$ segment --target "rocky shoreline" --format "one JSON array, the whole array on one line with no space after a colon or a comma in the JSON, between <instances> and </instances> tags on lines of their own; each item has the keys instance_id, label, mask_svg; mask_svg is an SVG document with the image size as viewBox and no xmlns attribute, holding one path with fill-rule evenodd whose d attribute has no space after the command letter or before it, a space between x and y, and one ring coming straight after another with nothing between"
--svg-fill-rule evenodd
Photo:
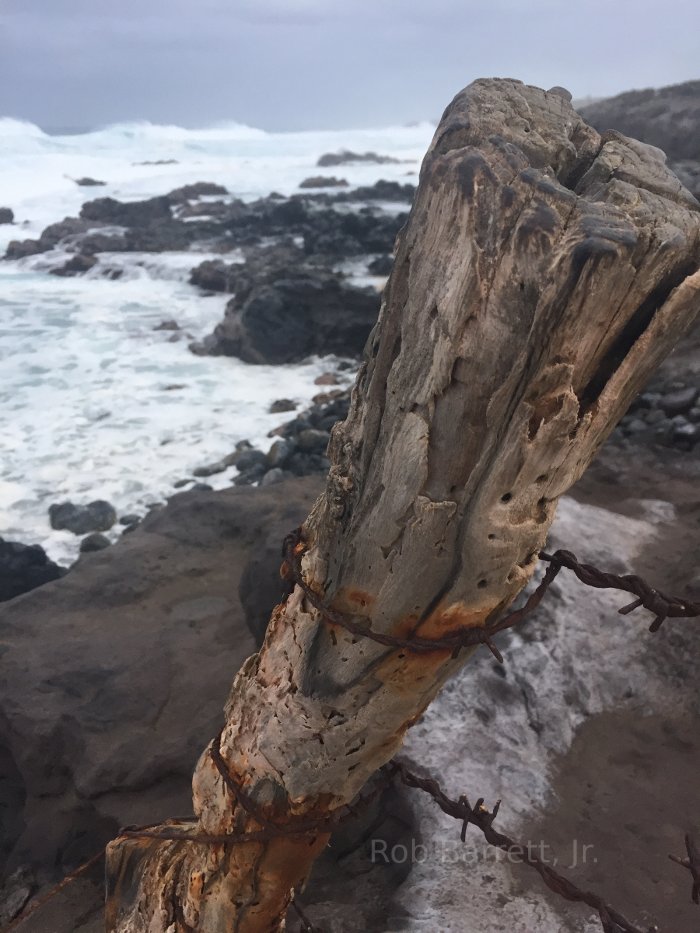
<instances>
[{"instance_id":1,"label":"rocky shoreline","mask_svg":"<svg viewBox=\"0 0 700 933\"><path fill-rule=\"evenodd\" d=\"M118 509L95 492L84 501L54 501L47 509L47 522L80 538L80 557L69 570L51 562L42 548L0 540L0 626L3 636L0 768L2 774L0 864L8 879L0 894L0 927L33 895L92 855L126 823L145 823L189 810L191 772L204 741L217 731L233 673L262 640L271 606L285 594L279 572L281 536L304 519L323 485L331 427L348 413L351 380L379 309L381 285L391 270L393 242L414 196L413 185L382 181L351 190L342 178L308 176L299 194L242 201L211 181L180 187L163 196L129 203L103 197L85 203L80 215L49 225L37 239L11 241L5 259L13 262L42 254L52 275L118 279L123 273L110 257L117 253L187 251L193 256L188 282L202 297L229 295L223 318L210 334L188 347L196 355L233 355L252 364L287 362L335 353L309 407L284 396L284 370L280 368L280 396L270 409L280 421L269 433L270 448L241 439L219 458L197 464L173 484L172 496L138 513ZM682 838L680 820L695 806L693 781L677 782L674 770L693 776L699 768L693 725L700 709L693 688L700 667L696 637L682 627L631 637L638 620L617 621L615 598L561 576L531 624L504 639L509 661L503 669L482 651L411 731L405 753L416 762L429 761L453 789L504 797L505 826L523 825L532 838L593 841L604 853L619 852L605 833L641 839L664 859L649 867L646 851L634 851L633 880L612 884L619 866L594 869L592 882L630 911L643 901L668 925L676 879L665 858L670 839ZM562 504L551 541L616 572L640 572L656 585L696 600L700 406L700 327L683 341L625 415L591 468ZM305 895L313 921L335 932L380 929L388 914L397 928L460 928L466 913L483 929L497 904L502 928L587 931L585 916L543 897L540 888L509 864L494 864L478 849L466 894L463 865L437 859L424 864L376 864L367 850L371 833L393 843L441 845L445 828L421 802L392 791L383 824L374 811L334 838ZM61 896L27 933L96 933L102 923L99 871L74 900ZM339 152L320 157L320 166L393 161L376 153ZM638 814L666 804L669 781L676 788L670 813L638 831ZM180 323L168 317L159 327L179 337ZM654 769L651 748L668 766ZM229 485L215 492L213 476Z\"/></svg>"}]
</instances>

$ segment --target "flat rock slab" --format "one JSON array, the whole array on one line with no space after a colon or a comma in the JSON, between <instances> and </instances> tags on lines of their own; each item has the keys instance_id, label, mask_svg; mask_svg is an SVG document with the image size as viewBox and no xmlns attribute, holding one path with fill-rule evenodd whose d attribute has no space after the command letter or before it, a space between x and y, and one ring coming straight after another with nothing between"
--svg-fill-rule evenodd
<instances>
[{"instance_id":1,"label":"flat rock slab","mask_svg":"<svg viewBox=\"0 0 700 933\"><path fill-rule=\"evenodd\" d=\"M191 812L191 775L204 739L218 730L233 674L255 648L238 595L240 577L261 540L280 539L305 517L320 487L320 479L308 477L259 490L236 488L216 493L192 492L175 496L166 509L151 514L139 527L107 551L84 555L66 577L0 606L0 755L2 823L0 868L5 861L9 871L24 863L60 877L98 851L123 824L151 822L167 815ZM278 597L273 580L267 588L270 609Z\"/></svg>"}]
</instances>

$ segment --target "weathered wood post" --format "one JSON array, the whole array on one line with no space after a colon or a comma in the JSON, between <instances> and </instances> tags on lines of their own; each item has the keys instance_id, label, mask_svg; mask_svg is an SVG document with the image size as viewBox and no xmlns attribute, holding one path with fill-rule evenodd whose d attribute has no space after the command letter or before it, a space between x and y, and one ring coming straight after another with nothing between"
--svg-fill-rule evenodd
<instances>
[{"instance_id":1,"label":"weathered wood post","mask_svg":"<svg viewBox=\"0 0 700 933\"><path fill-rule=\"evenodd\" d=\"M346 420L332 432L328 485L302 529L308 549L303 562L305 580L333 607L366 619L376 631L432 637L484 624L508 606L530 578L560 495L579 477L633 397L700 309L700 207L665 166L661 153L612 132L602 136L584 123L560 88L547 92L509 80L480 80L459 94L445 112L423 165L416 202L398 244L396 263ZM196 821L178 825L185 834L218 836L262 829L235 791L239 786L267 819L282 823L326 815L352 800L370 776L399 750L406 731L469 653L454 658L449 650L420 653L376 644L323 621L298 586L284 604L275 608L264 647L237 673L227 705L219 765L210 747L201 757L192 783ZM234 843L120 837L108 846L108 931L182 931L258 933L282 929L292 890L302 882L328 837L317 831Z\"/></svg>"}]
</instances>

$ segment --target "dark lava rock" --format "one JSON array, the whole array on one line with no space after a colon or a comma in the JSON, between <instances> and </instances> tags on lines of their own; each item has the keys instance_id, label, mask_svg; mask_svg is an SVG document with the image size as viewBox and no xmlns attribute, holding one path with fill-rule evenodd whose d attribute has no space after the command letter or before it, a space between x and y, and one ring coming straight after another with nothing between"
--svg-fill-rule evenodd
<instances>
[{"instance_id":1,"label":"dark lava rock","mask_svg":"<svg viewBox=\"0 0 700 933\"><path fill-rule=\"evenodd\" d=\"M240 473L248 471L259 466L265 466L267 462L267 456L261 451L254 448L249 450L242 450L236 457L234 463Z\"/></svg>"},{"instance_id":2,"label":"dark lava rock","mask_svg":"<svg viewBox=\"0 0 700 933\"><path fill-rule=\"evenodd\" d=\"M693 406L699 394L699 389L692 387L688 387L663 395L660 400L659 406L664 412L669 417L686 414Z\"/></svg>"},{"instance_id":3,"label":"dark lava rock","mask_svg":"<svg viewBox=\"0 0 700 933\"><path fill-rule=\"evenodd\" d=\"M0 207L0 224L10 224L14 223L14 215L13 211L9 208L4 207Z\"/></svg>"},{"instance_id":4,"label":"dark lava rock","mask_svg":"<svg viewBox=\"0 0 700 933\"><path fill-rule=\"evenodd\" d=\"M41 234L39 238L39 243L44 251L52 248L60 242L66 241L70 242L84 234L93 226L88 220L79 218L64 218L63 220L49 225Z\"/></svg>"},{"instance_id":5,"label":"dark lava rock","mask_svg":"<svg viewBox=\"0 0 700 933\"><path fill-rule=\"evenodd\" d=\"M102 186L106 185L106 182L89 177L83 177L78 179L74 179L75 183L80 186L88 187L95 186Z\"/></svg>"},{"instance_id":6,"label":"dark lava rock","mask_svg":"<svg viewBox=\"0 0 700 933\"><path fill-rule=\"evenodd\" d=\"M51 581L59 579L67 571L49 559L42 547L38 545L26 545L16 542L9 542L0 538L0 602L6 601Z\"/></svg>"},{"instance_id":7,"label":"dark lava rock","mask_svg":"<svg viewBox=\"0 0 700 933\"><path fill-rule=\"evenodd\" d=\"M23 240L13 240L9 242L5 253L4 258L10 260L16 260L40 253L44 251L38 240L28 239Z\"/></svg>"},{"instance_id":8,"label":"dark lava rock","mask_svg":"<svg viewBox=\"0 0 700 933\"><path fill-rule=\"evenodd\" d=\"M260 481L260 486L266 486L275 484L281 482L290 476L287 472L280 468L272 468L263 475Z\"/></svg>"},{"instance_id":9,"label":"dark lava rock","mask_svg":"<svg viewBox=\"0 0 700 933\"><path fill-rule=\"evenodd\" d=\"M181 202L189 200L194 200L204 196L224 196L228 194L228 190L224 187L218 184L209 182L196 182L198 183L189 184L173 190L166 197L172 202Z\"/></svg>"},{"instance_id":10,"label":"dark lava rock","mask_svg":"<svg viewBox=\"0 0 700 933\"><path fill-rule=\"evenodd\" d=\"M129 513L119 517L119 524L127 526L132 525L136 525L141 521L141 517L135 513Z\"/></svg>"},{"instance_id":11,"label":"dark lava rock","mask_svg":"<svg viewBox=\"0 0 700 933\"><path fill-rule=\"evenodd\" d=\"M393 267L393 257L389 255L383 255L385 256L380 256L373 260L368 265L368 270L372 275L383 276L389 276Z\"/></svg>"},{"instance_id":12,"label":"dark lava rock","mask_svg":"<svg viewBox=\"0 0 700 933\"><path fill-rule=\"evenodd\" d=\"M612 129L662 149L671 162L687 159L697 161L700 157L700 80L695 80L662 88L631 91L606 99L582 106L579 112L589 123L601 132Z\"/></svg>"},{"instance_id":13,"label":"dark lava rock","mask_svg":"<svg viewBox=\"0 0 700 933\"><path fill-rule=\"evenodd\" d=\"M61 276L71 276L85 273L95 266L98 261L95 256L78 253L62 265L49 270L50 274Z\"/></svg>"},{"instance_id":14,"label":"dark lava rock","mask_svg":"<svg viewBox=\"0 0 700 933\"><path fill-rule=\"evenodd\" d=\"M85 506L77 506L70 502L51 505L49 509L49 514L51 527L56 530L68 530L79 536L94 531L105 531L110 529L117 520L116 512L111 504L103 500L96 500Z\"/></svg>"},{"instance_id":15,"label":"dark lava rock","mask_svg":"<svg viewBox=\"0 0 700 933\"><path fill-rule=\"evenodd\" d=\"M370 186L362 186L347 194L348 199L359 200L383 200L391 202L406 202L411 203L414 199L416 190L415 186L409 183L402 184L394 181L380 180Z\"/></svg>"},{"instance_id":16,"label":"dark lava rock","mask_svg":"<svg viewBox=\"0 0 700 933\"><path fill-rule=\"evenodd\" d=\"M86 202L81 208L80 217L87 220L128 227L143 226L156 222L171 219L171 207L169 197L156 197L145 200L132 202L121 202L113 198L108 197Z\"/></svg>"},{"instance_id":17,"label":"dark lava rock","mask_svg":"<svg viewBox=\"0 0 700 933\"><path fill-rule=\"evenodd\" d=\"M242 264L238 263L227 264L220 260L206 260L190 271L189 283L208 291L231 293L235 290L235 284L241 274Z\"/></svg>"},{"instance_id":18,"label":"dark lava rock","mask_svg":"<svg viewBox=\"0 0 700 933\"><path fill-rule=\"evenodd\" d=\"M333 176L313 176L305 179L300 183L299 188L304 189L336 188L341 187L347 187L348 183L346 179L340 179Z\"/></svg>"},{"instance_id":19,"label":"dark lava rock","mask_svg":"<svg viewBox=\"0 0 700 933\"><path fill-rule=\"evenodd\" d=\"M243 284L227 306L224 320L203 343L192 347L193 351L219 355L236 356L247 362L280 364L299 361L316 354L360 355L379 311L380 297L374 289L348 286L339 275L309 268L288 268L269 272Z\"/></svg>"},{"instance_id":20,"label":"dark lava rock","mask_svg":"<svg viewBox=\"0 0 700 933\"><path fill-rule=\"evenodd\" d=\"M191 810L191 773L204 745L220 728L233 673L256 648L238 594L242 571L263 540L276 540L278 549L285 534L304 519L322 486L320 479L308 477L262 488L176 494L164 509L149 514L138 527L109 548L78 561L67 576L0 606L0 630L3 634L2 677L0 681L0 869L9 873L24 864L58 879L100 850L122 825L155 821ZM279 585L278 567L258 595L272 610ZM49 920L46 930L58 930Z\"/></svg>"},{"instance_id":21,"label":"dark lava rock","mask_svg":"<svg viewBox=\"0 0 700 933\"><path fill-rule=\"evenodd\" d=\"M662 149L666 154L670 165L682 182L696 197L700 197L700 80L695 80L662 88L632 91L582 106L579 111L585 120L601 132L612 129Z\"/></svg>"},{"instance_id":22,"label":"dark lava rock","mask_svg":"<svg viewBox=\"0 0 700 933\"><path fill-rule=\"evenodd\" d=\"M102 534L95 532L84 537L80 544L80 553L86 553L95 552L110 547L111 543L107 537Z\"/></svg>"},{"instance_id":23,"label":"dark lava rock","mask_svg":"<svg viewBox=\"0 0 700 933\"><path fill-rule=\"evenodd\" d=\"M330 167L347 164L361 162L375 164L397 164L402 160L389 156L381 155L371 151L360 154L347 150L341 150L340 152L322 154L316 163L318 167Z\"/></svg>"},{"instance_id":24,"label":"dark lava rock","mask_svg":"<svg viewBox=\"0 0 700 933\"><path fill-rule=\"evenodd\" d=\"M297 403L289 399L283 398L275 401L270 405L269 410L270 413L281 413L295 410L297 407Z\"/></svg>"}]
</instances>

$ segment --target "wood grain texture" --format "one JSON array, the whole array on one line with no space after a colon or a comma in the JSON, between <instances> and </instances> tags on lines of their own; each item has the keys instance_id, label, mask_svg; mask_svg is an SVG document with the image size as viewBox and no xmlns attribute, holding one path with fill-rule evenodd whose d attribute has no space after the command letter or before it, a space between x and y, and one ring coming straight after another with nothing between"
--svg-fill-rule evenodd
<instances>
[{"instance_id":1,"label":"wood grain texture","mask_svg":"<svg viewBox=\"0 0 700 933\"><path fill-rule=\"evenodd\" d=\"M435 636L484 623L504 610L530 579L560 496L580 476L634 396L700 311L700 207L666 167L661 152L613 133L602 136L583 122L560 89L547 92L510 80L480 80L461 92L446 110L423 164L415 205L398 242L396 262L357 382L348 419L332 430L328 484L305 524L305 577L334 607L369 619L373 628L397 635ZM231 773L274 820L329 813L352 800L372 774L399 750L405 732L469 653L454 659L445 650L423 655L381 646L323 622L298 589L273 614L264 647L238 672L228 701L221 749ZM318 835L225 846L117 839L108 851L110 931L260 931L280 929L292 888L302 883L326 837ZM220 833L260 828L233 800L205 751L194 776L195 832Z\"/></svg>"}]
</instances>

